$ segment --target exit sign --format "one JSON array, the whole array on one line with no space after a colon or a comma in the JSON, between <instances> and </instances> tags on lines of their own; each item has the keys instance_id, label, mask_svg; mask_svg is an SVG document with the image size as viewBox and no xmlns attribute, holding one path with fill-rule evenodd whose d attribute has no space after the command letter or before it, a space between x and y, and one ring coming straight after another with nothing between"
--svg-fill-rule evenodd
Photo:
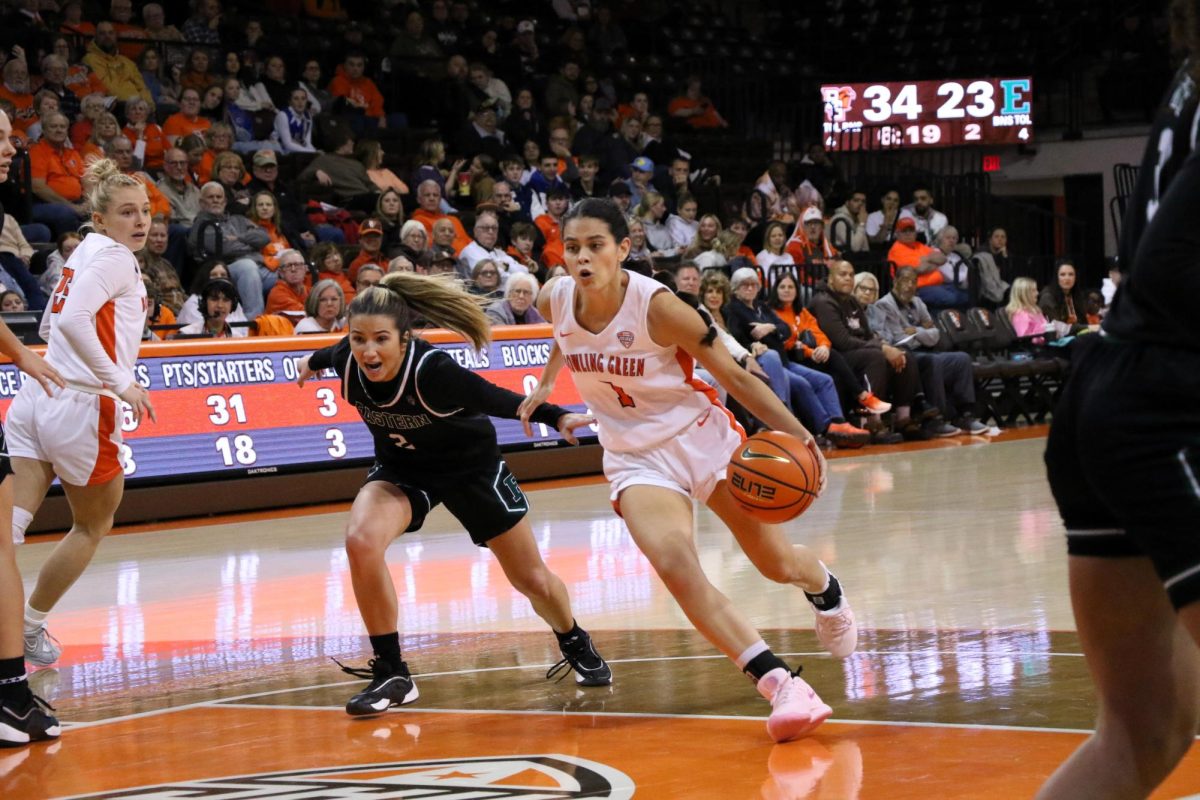
<instances>
[{"instance_id":1,"label":"exit sign","mask_svg":"<svg viewBox=\"0 0 1200 800\"><path fill-rule=\"evenodd\" d=\"M982 172L995 172L1001 170L1001 159L999 155L984 155L982 158Z\"/></svg>"}]
</instances>

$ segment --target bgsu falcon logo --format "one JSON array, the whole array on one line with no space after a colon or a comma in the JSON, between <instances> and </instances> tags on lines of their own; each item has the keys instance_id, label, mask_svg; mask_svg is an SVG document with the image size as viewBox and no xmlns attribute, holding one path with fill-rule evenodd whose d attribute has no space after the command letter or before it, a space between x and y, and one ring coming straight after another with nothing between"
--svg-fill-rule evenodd
<instances>
[{"instance_id":1,"label":"bgsu falcon logo","mask_svg":"<svg viewBox=\"0 0 1200 800\"><path fill-rule=\"evenodd\" d=\"M827 122L845 122L848 114L857 98L857 93L849 86L825 86L821 89L823 102L825 109L825 117Z\"/></svg>"},{"instance_id":2,"label":"bgsu falcon logo","mask_svg":"<svg viewBox=\"0 0 1200 800\"><path fill-rule=\"evenodd\" d=\"M616 334L617 339L627 350L631 347L635 338L634 333L630 331L621 331Z\"/></svg>"},{"instance_id":3,"label":"bgsu falcon logo","mask_svg":"<svg viewBox=\"0 0 1200 800\"><path fill-rule=\"evenodd\" d=\"M617 396L621 408L636 408L636 403L633 397L627 393L623 387L608 381L602 381L613 389Z\"/></svg>"},{"instance_id":4,"label":"bgsu falcon logo","mask_svg":"<svg viewBox=\"0 0 1200 800\"><path fill-rule=\"evenodd\" d=\"M472 759L450 759L369 764L180 782L80 796L74 798L161 798L165 797L210 798L252 797L258 800L304 796L305 800L340 800L353 797L374 800L396 800L415 797L435 797L441 800L460 798L537 798L544 800L575 798L608 798L612 800L626 800L634 795L634 784L626 774L606 765L567 755L551 754Z\"/></svg>"}]
</instances>

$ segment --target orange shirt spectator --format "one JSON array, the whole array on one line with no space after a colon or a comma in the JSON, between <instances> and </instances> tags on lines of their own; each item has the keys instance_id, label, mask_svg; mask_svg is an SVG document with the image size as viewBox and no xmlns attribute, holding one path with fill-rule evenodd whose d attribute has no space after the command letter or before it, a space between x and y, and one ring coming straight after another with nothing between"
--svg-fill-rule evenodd
<instances>
[{"instance_id":1,"label":"orange shirt spectator","mask_svg":"<svg viewBox=\"0 0 1200 800\"><path fill-rule=\"evenodd\" d=\"M31 165L31 176L33 180L43 180L51 190L70 202L78 202L82 196L82 178L86 167L81 155L72 147L57 148L44 139L28 149Z\"/></svg>"},{"instance_id":2,"label":"orange shirt spectator","mask_svg":"<svg viewBox=\"0 0 1200 800\"><path fill-rule=\"evenodd\" d=\"M202 133L210 128L212 123L208 118L200 115L201 101L199 92L190 89L181 91L180 100L180 111L168 117L163 124L163 132L170 144L175 144L179 139L194 133Z\"/></svg>"},{"instance_id":3,"label":"orange shirt spectator","mask_svg":"<svg viewBox=\"0 0 1200 800\"><path fill-rule=\"evenodd\" d=\"M425 228L431 240L433 224L441 219L449 219L455 229L455 238L453 244L456 252L461 252L472 240L463 227L461 221L453 215L429 212L422 208L418 208L409 218L420 222Z\"/></svg>"},{"instance_id":4,"label":"orange shirt spectator","mask_svg":"<svg viewBox=\"0 0 1200 800\"><path fill-rule=\"evenodd\" d=\"M354 286L344 273L324 272L318 273L318 280L331 280L338 284L342 289L347 304L352 301L356 294L356 290ZM386 271L387 265L380 265Z\"/></svg>"},{"instance_id":5,"label":"orange shirt spectator","mask_svg":"<svg viewBox=\"0 0 1200 800\"><path fill-rule=\"evenodd\" d=\"M308 293L308 286L301 286L299 291L280 279L269 292L264 314L280 314L290 318L294 317L293 324L306 315L305 306Z\"/></svg>"},{"instance_id":6,"label":"orange shirt spectator","mask_svg":"<svg viewBox=\"0 0 1200 800\"><path fill-rule=\"evenodd\" d=\"M891 273L894 278L896 269L907 266L916 269L918 273L918 288L940 285L945 281L939 269L930 269L922 273L921 261L927 256L941 251L915 240L915 222L909 217L902 217L895 225L896 240L889 249L887 258L891 262ZM901 234L913 234L902 238Z\"/></svg>"},{"instance_id":7,"label":"orange shirt spectator","mask_svg":"<svg viewBox=\"0 0 1200 800\"><path fill-rule=\"evenodd\" d=\"M80 64L69 66L64 83L65 87L69 89L80 99L88 95L95 94L105 95L107 92L105 87L98 77L87 66Z\"/></svg>"},{"instance_id":8,"label":"orange shirt spectator","mask_svg":"<svg viewBox=\"0 0 1200 800\"><path fill-rule=\"evenodd\" d=\"M365 58L352 52L346 58L342 66L338 68L337 73L329 85L328 90L334 97L343 97L353 106L362 109L366 116L382 120L385 114L383 97L372 80L364 76Z\"/></svg>"},{"instance_id":9,"label":"orange shirt spectator","mask_svg":"<svg viewBox=\"0 0 1200 800\"><path fill-rule=\"evenodd\" d=\"M122 132L134 146L136 152L139 142L143 142L142 162L145 169L158 171L162 169L166 140L163 129L148 117L149 109L138 99L127 102L125 111L128 122Z\"/></svg>"},{"instance_id":10,"label":"orange shirt spectator","mask_svg":"<svg viewBox=\"0 0 1200 800\"><path fill-rule=\"evenodd\" d=\"M134 172L133 175L145 186L150 204L152 217L161 216L170 220L171 214L171 208L170 201L159 189L151 177L144 172Z\"/></svg>"},{"instance_id":11,"label":"orange shirt spectator","mask_svg":"<svg viewBox=\"0 0 1200 800\"><path fill-rule=\"evenodd\" d=\"M11 122L14 130L25 136L30 125L37 121L36 111L33 106L33 95L28 91L29 85L28 73L22 61L11 60L4 66L4 81L0 83L0 98L10 101L14 105L15 115ZM14 86L16 90L9 88L10 81Z\"/></svg>"},{"instance_id":12,"label":"orange shirt spectator","mask_svg":"<svg viewBox=\"0 0 1200 800\"><path fill-rule=\"evenodd\" d=\"M279 263L279 254L292 247L284 235L280 232L272 221L259 219L254 221L267 232L270 238L269 243L261 250L265 265L272 271L277 271Z\"/></svg>"},{"instance_id":13,"label":"orange shirt spectator","mask_svg":"<svg viewBox=\"0 0 1200 800\"><path fill-rule=\"evenodd\" d=\"M819 326L815 318L807 309L802 309L798 315L789 303L779 307L771 308L789 327L791 332L785 344L785 348L790 351L797 343L801 335L806 331L810 331L817 346L832 347L831 342ZM800 347L805 358L811 357L814 348L800 342Z\"/></svg>"},{"instance_id":14,"label":"orange shirt spectator","mask_svg":"<svg viewBox=\"0 0 1200 800\"><path fill-rule=\"evenodd\" d=\"M702 94L700 78L691 75L688 80L685 95L672 99L668 106L668 113L673 117L682 119L686 124L695 129L706 129L728 127L728 124L716 110L710 99Z\"/></svg>"},{"instance_id":15,"label":"orange shirt spectator","mask_svg":"<svg viewBox=\"0 0 1200 800\"><path fill-rule=\"evenodd\" d=\"M357 274L360 268L366 264L375 264L381 266L386 270L388 266L388 260L383 252L378 250L373 253L365 250L360 250L357 256L350 264L347 270L350 277L348 283L357 279ZM320 273L321 278L327 277L336 279L334 273Z\"/></svg>"}]
</instances>

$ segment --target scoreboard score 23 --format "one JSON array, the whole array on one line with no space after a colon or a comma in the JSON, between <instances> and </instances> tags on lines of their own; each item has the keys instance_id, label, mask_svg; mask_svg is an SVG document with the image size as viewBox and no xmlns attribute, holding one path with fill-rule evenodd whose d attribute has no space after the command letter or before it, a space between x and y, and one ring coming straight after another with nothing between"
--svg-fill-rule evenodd
<instances>
[{"instance_id":1,"label":"scoreboard score 23","mask_svg":"<svg viewBox=\"0 0 1200 800\"><path fill-rule=\"evenodd\" d=\"M1029 143L1033 137L1032 78L1016 78L841 84L822 85L821 95L824 112L824 146L826 151L869 149L875 150Z\"/></svg>"}]
</instances>

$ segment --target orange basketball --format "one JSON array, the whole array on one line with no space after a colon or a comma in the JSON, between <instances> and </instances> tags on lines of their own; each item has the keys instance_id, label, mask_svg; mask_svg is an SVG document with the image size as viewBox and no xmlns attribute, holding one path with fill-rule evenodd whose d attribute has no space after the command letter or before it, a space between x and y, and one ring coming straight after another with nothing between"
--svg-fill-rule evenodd
<instances>
[{"instance_id":1,"label":"orange basketball","mask_svg":"<svg viewBox=\"0 0 1200 800\"><path fill-rule=\"evenodd\" d=\"M819 487L819 468L815 455L795 437L778 431L763 431L749 438L740 446L731 459L727 474L727 485L732 495L754 517L764 522L775 523L788 521L803 513L816 498Z\"/></svg>"}]
</instances>

